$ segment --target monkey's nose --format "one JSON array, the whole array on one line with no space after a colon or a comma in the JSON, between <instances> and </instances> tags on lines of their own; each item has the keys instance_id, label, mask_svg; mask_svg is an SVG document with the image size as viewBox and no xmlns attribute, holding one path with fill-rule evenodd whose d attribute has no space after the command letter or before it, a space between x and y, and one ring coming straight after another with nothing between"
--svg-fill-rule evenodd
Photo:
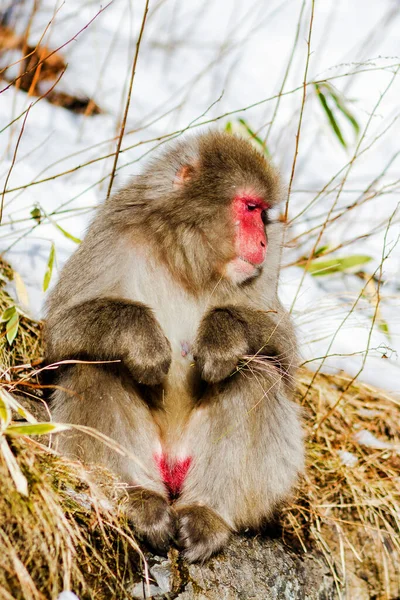
<instances>
[{"instance_id":1,"label":"monkey's nose","mask_svg":"<svg viewBox=\"0 0 400 600\"><path fill-rule=\"evenodd\" d=\"M266 247L265 243L262 241L261 240L260 244L263 248Z\"/></svg>"}]
</instances>

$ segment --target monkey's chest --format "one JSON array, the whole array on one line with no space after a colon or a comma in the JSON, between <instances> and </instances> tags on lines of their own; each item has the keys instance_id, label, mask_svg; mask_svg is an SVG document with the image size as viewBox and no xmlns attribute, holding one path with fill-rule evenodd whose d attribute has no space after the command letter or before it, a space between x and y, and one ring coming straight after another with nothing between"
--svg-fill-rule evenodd
<instances>
[{"instance_id":1,"label":"monkey's chest","mask_svg":"<svg viewBox=\"0 0 400 600\"><path fill-rule=\"evenodd\" d=\"M178 296L164 299L163 305L154 308L155 315L171 345L172 351L172 363L178 363L182 366L185 365L188 369L193 361L192 348L196 337L200 322L204 314L205 308L202 304L191 299L186 296L184 297Z\"/></svg>"},{"instance_id":2,"label":"monkey's chest","mask_svg":"<svg viewBox=\"0 0 400 600\"><path fill-rule=\"evenodd\" d=\"M181 340L180 343L180 353L182 358L189 358L187 359L193 358L192 353L192 344L191 340Z\"/></svg>"},{"instance_id":3,"label":"monkey's chest","mask_svg":"<svg viewBox=\"0 0 400 600\"><path fill-rule=\"evenodd\" d=\"M192 351L200 323L206 308L186 298L178 298L169 300L168 310L155 310L156 316L163 330L171 345L172 353L172 361L163 386L163 394L160 409L155 411L154 417L158 426L162 453L155 457L160 474L170 493L174 495L179 493L193 459L192 450L187 443L187 427L192 413L197 403L197 383L198 377L194 364Z\"/></svg>"}]
</instances>

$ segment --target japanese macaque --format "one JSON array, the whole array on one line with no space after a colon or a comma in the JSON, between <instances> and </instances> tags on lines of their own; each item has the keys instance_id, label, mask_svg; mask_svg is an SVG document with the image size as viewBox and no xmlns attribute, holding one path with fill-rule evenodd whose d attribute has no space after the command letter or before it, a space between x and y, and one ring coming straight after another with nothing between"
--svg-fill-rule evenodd
<instances>
[{"instance_id":1,"label":"japanese macaque","mask_svg":"<svg viewBox=\"0 0 400 600\"><path fill-rule=\"evenodd\" d=\"M120 476L129 488L128 514L137 530L157 552L165 552L174 541L189 561L204 560L223 547L233 531L262 526L287 499L303 465L303 442L298 406L293 402L296 343L290 319L277 298L281 227L269 219L269 211L279 202L279 180L274 170L248 141L225 133L211 132L173 143L138 176L101 206L81 245L67 263L47 304L47 362L69 359L117 362L98 364L77 363L63 367L53 398L53 420L93 427L122 444L137 460L118 454L102 443L76 430L60 435L59 449L88 463L101 463Z\"/></svg>"}]
</instances>

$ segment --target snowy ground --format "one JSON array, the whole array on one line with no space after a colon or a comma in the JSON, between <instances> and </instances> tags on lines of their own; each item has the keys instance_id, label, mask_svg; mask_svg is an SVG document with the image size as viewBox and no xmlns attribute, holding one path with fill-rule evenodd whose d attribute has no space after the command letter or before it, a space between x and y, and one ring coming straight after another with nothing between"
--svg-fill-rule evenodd
<instances>
[{"instance_id":1,"label":"snowy ground","mask_svg":"<svg viewBox=\"0 0 400 600\"><path fill-rule=\"evenodd\" d=\"M362 254L373 259L362 267L367 279L348 273L315 278L297 266L287 266L282 273L281 296L287 306L292 307L301 342L303 358L315 369L318 357L328 354L323 369L340 368L355 376L369 352L361 378L400 395L399 255L399 189L400 119L399 46L400 4L398 0L319 0L315 4L307 82L328 79L343 95L360 125L359 138L344 115L337 117L349 147L343 149L333 132L312 85L308 85L289 211L290 228L283 257L283 265L291 265L316 246L340 247L326 259ZM34 100L12 86L0 93L0 194L8 176L0 246L27 287L30 311L39 315L44 297L42 287L52 241L55 243L58 269L77 245L57 229L56 222L75 237L82 237L93 207L105 197L127 90L131 62L144 8L144 1L116 0L99 14L100 2L77 0L42 0L33 18L29 42L35 45L51 19L44 42L52 49L67 43L96 16L90 25L60 51L69 65L56 89L92 97L105 112L86 119L41 100L24 113ZM242 118L264 138L287 186L290 182L301 108L312 0L280 0L262 1L150 0L150 10L143 38L115 186L122 186L140 167L148 152L160 143L154 139L216 118L220 127ZM8 16L23 32L33 3L2 0L0 12L14 6ZM51 218L38 225L29 214L36 205ZM293 58L280 101L277 97L293 50ZM325 218L330 209L337 220L328 224L317 242ZM0 59L2 67L20 57L11 54ZM366 285L368 277L376 271L376 278ZM109 156L87 166L88 161ZM378 294L380 298L379 311L375 311ZM352 211L342 209L356 203ZM7 86L0 80L0 91Z\"/></svg>"}]
</instances>

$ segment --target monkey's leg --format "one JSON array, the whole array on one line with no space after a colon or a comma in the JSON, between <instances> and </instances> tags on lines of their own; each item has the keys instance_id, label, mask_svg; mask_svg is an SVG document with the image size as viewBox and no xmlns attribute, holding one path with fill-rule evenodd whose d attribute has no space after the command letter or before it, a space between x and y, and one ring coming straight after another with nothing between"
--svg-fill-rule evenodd
<instances>
[{"instance_id":1,"label":"monkey's leg","mask_svg":"<svg viewBox=\"0 0 400 600\"><path fill-rule=\"evenodd\" d=\"M280 372L273 366L266 366L261 373L250 366L246 369L221 383L210 386L200 405L194 412L187 431L186 446L192 455L192 465L183 486L182 494L176 504L179 522L179 540L188 561L204 560L223 546L229 537L231 530L236 531L246 527L257 528L274 513L276 509L287 497L303 465L303 446L298 407L287 397Z\"/></svg>"},{"instance_id":2,"label":"monkey's leg","mask_svg":"<svg viewBox=\"0 0 400 600\"><path fill-rule=\"evenodd\" d=\"M148 406L140 397L137 388L120 374L115 366L76 365L70 368L61 376L58 388L53 395L52 414L54 421L77 424L93 428L116 441L128 451L129 456L123 456L102 442L85 433L75 430L69 431L57 437L58 447L61 451L74 458L78 458L89 464L101 464L120 476L121 480L129 485L127 512L139 534L145 538L156 551L163 552L169 547L170 539L175 535L176 527L175 513L169 504L167 491L161 479L154 457L162 452L157 429Z\"/></svg>"}]
</instances>

